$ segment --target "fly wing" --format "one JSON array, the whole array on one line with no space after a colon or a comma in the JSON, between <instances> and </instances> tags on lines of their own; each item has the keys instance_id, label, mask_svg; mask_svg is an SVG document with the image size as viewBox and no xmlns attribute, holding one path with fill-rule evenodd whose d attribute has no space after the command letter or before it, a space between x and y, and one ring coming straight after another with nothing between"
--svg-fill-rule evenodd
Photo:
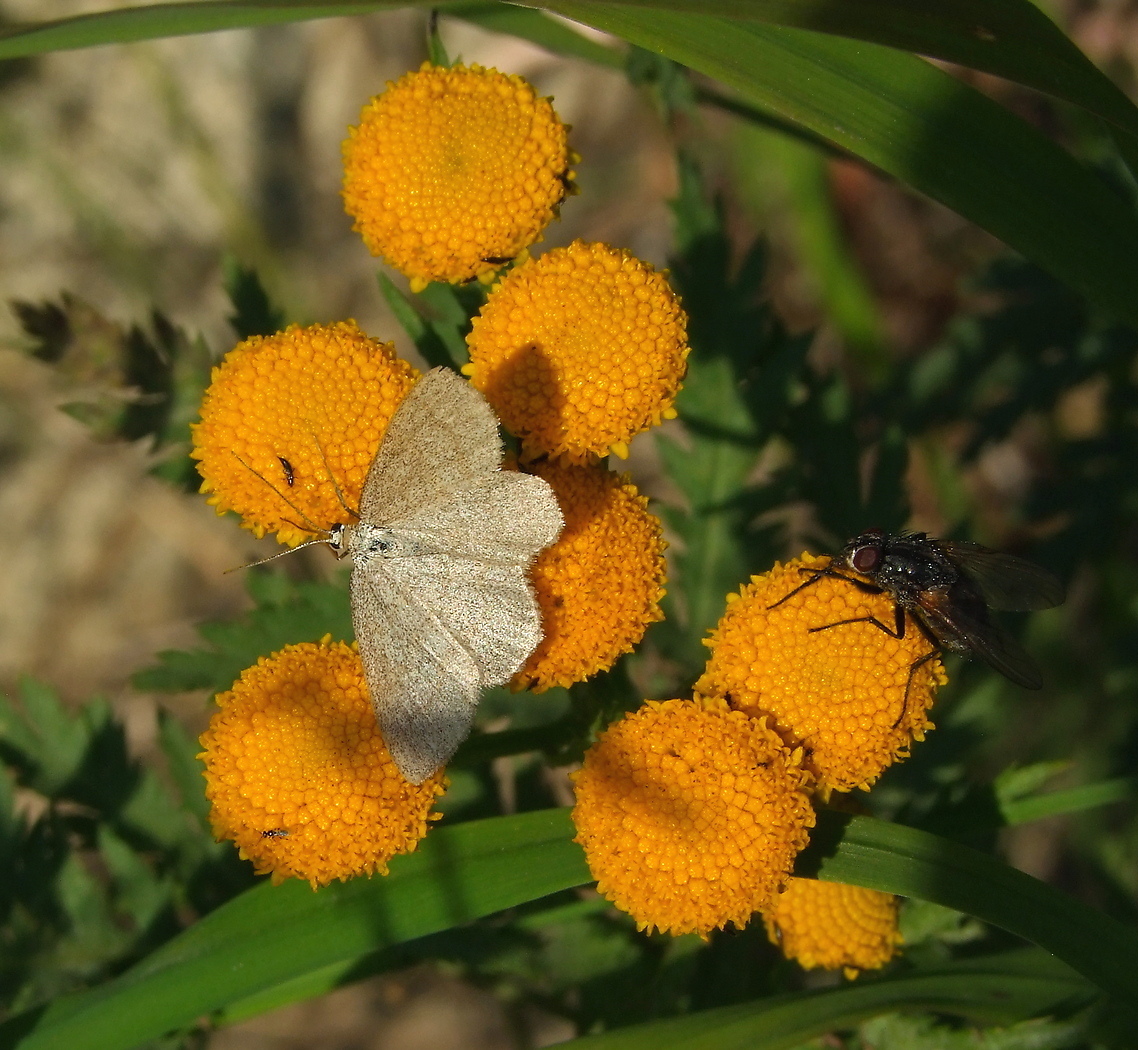
<instances>
[{"instance_id":1,"label":"fly wing","mask_svg":"<svg viewBox=\"0 0 1138 1050\"><path fill-rule=\"evenodd\" d=\"M1017 685L1030 689L1041 689L1043 681L1035 661L1012 636L988 617L986 607L978 602L951 601L945 591L922 592L917 602L916 611L937 642L943 647L960 652L972 652Z\"/></svg>"},{"instance_id":2,"label":"fly wing","mask_svg":"<svg viewBox=\"0 0 1138 1050\"><path fill-rule=\"evenodd\" d=\"M1043 680L1035 661L1012 636L1000 627L990 624L987 633L971 638L971 649L987 663L1010 680L1024 688L1036 690L1043 688Z\"/></svg>"},{"instance_id":3,"label":"fly wing","mask_svg":"<svg viewBox=\"0 0 1138 1050\"><path fill-rule=\"evenodd\" d=\"M435 368L421 377L395 412L369 470L361 496L359 514L362 521L383 525L425 514L449 501L454 491L484 479L501 466L502 446L496 417L481 393L448 368Z\"/></svg>"},{"instance_id":4,"label":"fly wing","mask_svg":"<svg viewBox=\"0 0 1138 1050\"><path fill-rule=\"evenodd\" d=\"M940 546L964 573L992 609L1028 611L1050 608L1063 603L1064 597L1061 583L1053 574L1032 562L965 541L940 541Z\"/></svg>"},{"instance_id":5,"label":"fly wing","mask_svg":"<svg viewBox=\"0 0 1138 1050\"><path fill-rule=\"evenodd\" d=\"M353 621L371 701L388 750L403 775L412 783L420 784L449 760L470 729L480 695L480 675L472 655L440 623L389 579L359 566L353 569L350 584Z\"/></svg>"},{"instance_id":6,"label":"fly wing","mask_svg":"<svg viewBox=\"0 0 1138 1050\"><path fill-rule=\"evenodd\" d=\"M507 682L542 640L541 614L525 576L525 565L494 564L445 554L420 555L357 563L350 578L353 620L373 706L388 748L406 778L418 784L449 760L470 729L481 690Z\"/></svg>"}]
</instances>

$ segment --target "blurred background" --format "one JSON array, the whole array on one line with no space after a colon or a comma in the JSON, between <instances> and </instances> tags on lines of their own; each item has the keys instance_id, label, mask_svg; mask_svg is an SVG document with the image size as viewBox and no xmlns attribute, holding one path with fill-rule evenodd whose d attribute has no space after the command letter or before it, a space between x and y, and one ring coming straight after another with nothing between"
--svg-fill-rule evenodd
<instances>
[{"instance_id":1,"label":"blurred background","mask_svg":"<svg viewBox=\"0 0 1138 1050\"><path fill-rule=\"evenodd\" d=\"M340 206L340 143L369 96L426 58L426 16L417 10L51 54L39 59L0 64L0 290L4 301L37 305L70 295L70 314L110 363L132 326L153 332L155 310L218 358L235 343L221 277L227 256L254 270L292 322L356 319L371 335L410 347L377 291L376 267ZM667 203L676 190L675 141L690 149L721 196L740 249L759 236L769 243L765 293L791 333L814 332L810 357L820 369L839 367L871 347L892 359L915 359L937 345L956 316L985 309L990 296L970 278L1003 252L1000 243L944 208L845 158L822 154L776 128L746 127L714 104L666 127L651 95L624 76L444 17L440 32L451 57L523 75L553 101L579 154L579 195L569 199L539 249L584 238L626 247L658 267L667 266L673 226ZM126 723L131 746L142 756L153 747L156 699L130 689L129 679L161 650L193 645L197 622L234 616L249 603L242 574L226 571L274 551L204 504L149 474L154 458L146 443L104 442L60 407L78 401L100 379L97 353L75 368L34 360L16 310L0 310L0 517L7 537L0 570L0 688L10 695L20 674L41 678L72 704L104 694ZM413 971L360 985L214 1035L210 1047L489 1048L547 1044L574 1034L554 1013L508 1011L500 999L440 971ZM1138 1L1066 0L1051 4L1052 14L1093 59L1133 95L1138 54ZM993 539L1001 539L998 510L1039 478L1033 434L1022 428L985 451L969 470L967 484L981 507L992 506ZM1079 133L1053 103L1019 87L969 73L969 81L1058 138ZM1045 879L1057 875L1064 832L1054 821L1020 828L1010 845L1012 862ZM1091 384L1071 391L1058 408L1059 424L1069 436L1093 431L1100 391ZM63 17L101 6L57 0L3 0L0 17L11 22ZM947 522L927 479L918 470L909 477L916 525L937 533ZM209 706L198 694L161 699L195 734L204 728ZM647 450L637 450L632 465L652 492L653 462Z\"/></svg>"}]
</instances>

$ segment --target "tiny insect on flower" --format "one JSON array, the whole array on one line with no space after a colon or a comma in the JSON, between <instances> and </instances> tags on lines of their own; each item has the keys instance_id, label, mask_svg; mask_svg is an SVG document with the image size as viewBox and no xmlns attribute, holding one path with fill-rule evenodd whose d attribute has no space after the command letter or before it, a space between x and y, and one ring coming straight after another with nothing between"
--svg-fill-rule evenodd
<instances>
[{"instance_id":1,"label":"tiny insect on flower","mask_svg":"<svg viewBox=\"0 0 1138 1050\"><path fill-rule=\"evenodd\" d=\"M290 461L283 457L278 455L278 459L284 473L286 483L289 487L293 487L295 483L295 471Z\"/></svg>"}]
</instances>

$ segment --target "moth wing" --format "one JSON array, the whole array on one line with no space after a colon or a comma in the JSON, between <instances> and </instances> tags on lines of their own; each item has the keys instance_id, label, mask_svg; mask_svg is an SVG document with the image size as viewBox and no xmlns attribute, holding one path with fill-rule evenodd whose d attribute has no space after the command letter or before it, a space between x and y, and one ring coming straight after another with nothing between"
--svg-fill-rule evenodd
<instances>
[{"instance_id":1,"label":"moth wing","mask_svg":"<svg viewBox=\"0 0 1138 1050\"><path fill-rule=\"evenodd\" d=\"M394 413L365 481L358 510L362 521L383 525L428 512L448 501L454 490L473 484L499 468L503 450L495 414L479 391L451 370L437 367L423 375Z\"/></svg>"},{"instance_id":2,"label":"moth wing","mask_svg":"<svg viewBox=\"0 0 1138 1050\"><path fill-rule=\"evenodd\" d=\"M448 761L470 730L481 691L481 674L471 652L395 578L356 566L350 580L352 616L371 701L388 750L403 775L413 784L420 784Z\"/></svg>"},{"instance_id":3,"label":"moth wing","mask_svg":"<svg viewBox=\"0 0 1138 1050\"><path fill-rule=\"evenodd\" d=\"M477 671L477 687L484 689L504 684L518 669L542 639L541 613L528 582L525 565L484 561L445 554L416 556L389 560L382 568L404 599L418 606L418 613L431 622L430 632L444 631L469 657Z\"/></svg>"},{"instance_id":4,"label":"moth wing","mask_svg":"<svg viewBox=\"0 0 1138 1050\"><path fill-rule=\"evenodd\" d=\"M432 550L463 558L525 566L530 564L537 553L554 542L562 529L563 521L557 499L548 483L542 478L512 471L496 470L491 474L473 485L451 492L446 503L392 524L392 530L412 538Z\"/></svg>"}]
</instances>

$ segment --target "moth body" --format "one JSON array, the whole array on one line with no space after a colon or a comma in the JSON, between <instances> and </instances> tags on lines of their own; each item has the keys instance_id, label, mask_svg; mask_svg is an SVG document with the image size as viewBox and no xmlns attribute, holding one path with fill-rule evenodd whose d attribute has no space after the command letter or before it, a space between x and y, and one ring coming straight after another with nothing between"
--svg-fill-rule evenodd
<instances>
[{"instance_id":1,"label":"moth body","mask_svg":"<svg viewBox=\"0 0 1138 1050\"><path fill-rule=\"evenodd\" d=\"M495 416L481 394L451 371L436 368L422 377L394 415L363 487L358 522L333 525L326 540L339 557L351 555L350 599L353 621L372 703L387 746L400 771L411 783L421 783L446 763L469 732L482 690L507 683L542 640L541 614L527 576L534 557L557 538L563 523L550 485L536 476L501 469L502 448Z\"/></svg>"}]
</instances>

